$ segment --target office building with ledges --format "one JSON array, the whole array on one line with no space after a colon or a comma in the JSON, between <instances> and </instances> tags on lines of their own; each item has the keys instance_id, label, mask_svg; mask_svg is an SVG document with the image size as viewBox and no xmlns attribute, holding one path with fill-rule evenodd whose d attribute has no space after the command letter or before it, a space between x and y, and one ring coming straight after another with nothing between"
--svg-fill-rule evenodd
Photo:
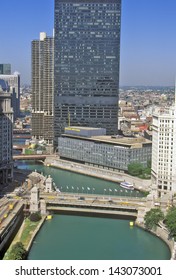
<instances>
[{"instance_id":1,"label":"office building with ledges","mask_svg":"<svg viewBox=\"0 0 176 280\"><path fill-rule=\"evenodd\" d=\"M58 138L58 153L60 158L71 161L79 162L85 164L91 164L99 167L122 171L127 171L129 163L140 162L146 168L148 163L151 159L152 142L142 137L134 138L115 136L109 136L105 135L104 129L91 128L85 127L66 127L65 132L62 136Z\"/></svg>"},{"instance_id":2,"label":"office building with ledges","mask_svg":"<svg viewBox=\"0 0 176 280\"><path fill-rule=\"evenodd\" d=\"M157 108L153 114L153 121L152 128L153 126L152 147L152 166L151 170L152 178L152 185L157 197L160 197L166 194L172 194L176 193L176 105L169 108Z\"/></svg>"}]
</instances>

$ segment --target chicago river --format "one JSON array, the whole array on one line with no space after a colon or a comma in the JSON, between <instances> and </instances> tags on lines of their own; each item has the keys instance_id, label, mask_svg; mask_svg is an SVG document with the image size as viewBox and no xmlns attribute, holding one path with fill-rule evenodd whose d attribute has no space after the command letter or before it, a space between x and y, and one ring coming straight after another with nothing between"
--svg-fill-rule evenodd
<instances>
[{"instance_id":1,"label":"chicago river","mask_svg":"<svg viewBox=\"0 0 176 280\"><path fill-rule=\"evenodd\" d=\"M154 259L158 260L163 259L170 259L170 251L167 245L159 238L135 226L130 228L129 224L129 220L126 220L107 218L103 216L99 217L95 217L62 215L54 215L52 220L46 221L34 240L33 245L29 254L28 259L51 259L55 260L64 259L81 259L104 260L108 259L145 260ZM42 171L44 175L51 175L56 185L62 191L67 192L75 192L82 196L85 193L95 193L105 195L109 197L118 193L124 196L138 196L141 194L137 191L132 193L121 189L116 183L106 181L95 178L57 169L33 162L27 161L17 161L18 168L23 169Z\"/></svg>"}]
</instances>

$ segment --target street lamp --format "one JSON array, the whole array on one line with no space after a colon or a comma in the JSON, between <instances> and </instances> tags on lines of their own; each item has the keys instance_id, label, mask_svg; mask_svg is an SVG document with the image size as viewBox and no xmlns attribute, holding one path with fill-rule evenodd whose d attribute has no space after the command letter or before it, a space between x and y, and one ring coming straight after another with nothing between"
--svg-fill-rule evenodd
<instances>
[{"instance_id":1,"label":"street lamp","mask_svg":"<svg viewBox=\"0 0 176 280\"><path fill-rule=\"evenodd\" d=\"M123 190L120 190L121 195L123 192ZM122 196L123 196L123 195L122 194Z\"/></svg>"},{"instance_id":2,"label":"street lamp","mask_svg":"<svg viewBox=\"0 0 176 280\"><path fill-rule=\"evenodd\" d=\"M139 191L136 191L136 197L138 197Z\"/></svg>"},{"instance_id":3,"label":"street lamp","mask_svg":"<svg viewBox=\"0 0 176 280\"><path fill-rule=\"evenodd\" d=\"M113 190L109 189L109 196L110 194L112 191ZM110 201L110 196L109 199Z\"/></svg>"},{"instance_id":4,"label":"street lamp","mask_svg":"<svg viewBox=\"0 0 176 280\"><path fill-rule=\"evenodd\" d=\"M74 194L74 198L75 196L75 191L73 186L72 187L73 192Z\"/></svg>"}]
</instances>

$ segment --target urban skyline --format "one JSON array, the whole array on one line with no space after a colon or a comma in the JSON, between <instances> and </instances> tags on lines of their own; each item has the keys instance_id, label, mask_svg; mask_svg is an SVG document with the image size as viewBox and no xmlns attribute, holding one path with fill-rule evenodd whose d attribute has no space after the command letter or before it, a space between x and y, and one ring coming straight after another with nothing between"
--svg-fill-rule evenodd
<instances>
[{"instance_id":1,"label":"urban skyline","mask_svg":"<svg viewBox=\"0 0 176 280\"><path fill-rule=\"evenodd\" d=\"M109 260L176 260L176 169L176 88L174 97L172 88L175 76L175 37L168 26L175 26L174 14L176 5L172 0L142 0L46 0L28 1L24 8L22 0L6 5L9 0L1 5L3 12L1 28L0 63L0 245L0 259L9 260ZM98 264L96 269L70 269L71 274L95 276L105 273L109 275L122 274L118 268L98 269ZM163 275L160 267L144 267L144 275ZM36 269L22 269L15 269L15 275L36 275ZM54 275L66 275L68 270L58 269ZM43 270L37 267L37 275L43 275ZM125 274L141 274L137 272L126 270ZM49 220L49 226L45 227Z\"/></svg>"},{"instance_id":2,"label":"urban skyline","mask_svg":"<svg viewBox=\"0 0 176 280\"><path fill-rule=\"evenodd\" d=\"M176 9L176 2L173 0L166 1L162 0L122 0L122 7L121 36L121 48L120 85L148 85L173 86L174 82L176 61L175 52L176 40L174 34L174 27L176 23L176 19L174 13ZM31 41L36 38L37 39L40 32L45 31L51 37L54 24L54 0L39 0L37 1L31 0L28 4L21 0L14 2L8 0L1 3L2 10L8 11L8 25L5 25L6 19L6 13L2 13L0 29L1 35L3 39L0 48L0 59L1 63L10 63L12 66L12 73L16 70L20 72L22 83L31 83L31 55L30 51Z\"/></svg>"}]
</instances>

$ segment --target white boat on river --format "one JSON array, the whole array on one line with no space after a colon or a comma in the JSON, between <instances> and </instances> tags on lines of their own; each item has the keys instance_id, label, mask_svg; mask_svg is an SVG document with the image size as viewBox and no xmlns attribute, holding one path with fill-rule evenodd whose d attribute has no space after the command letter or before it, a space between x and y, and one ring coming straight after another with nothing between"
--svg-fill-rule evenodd
<instances>
[{"instance_id":1,"label":"white boat on river","mask_svg":"<svg viewBox=\"0 0 176 280\"><path fill-rule=\"evenodd\" d=\"M133 184L125 181L120 183L120 187L130 190L134 190L134 188Z\"/></svg>"}]
</instances>

